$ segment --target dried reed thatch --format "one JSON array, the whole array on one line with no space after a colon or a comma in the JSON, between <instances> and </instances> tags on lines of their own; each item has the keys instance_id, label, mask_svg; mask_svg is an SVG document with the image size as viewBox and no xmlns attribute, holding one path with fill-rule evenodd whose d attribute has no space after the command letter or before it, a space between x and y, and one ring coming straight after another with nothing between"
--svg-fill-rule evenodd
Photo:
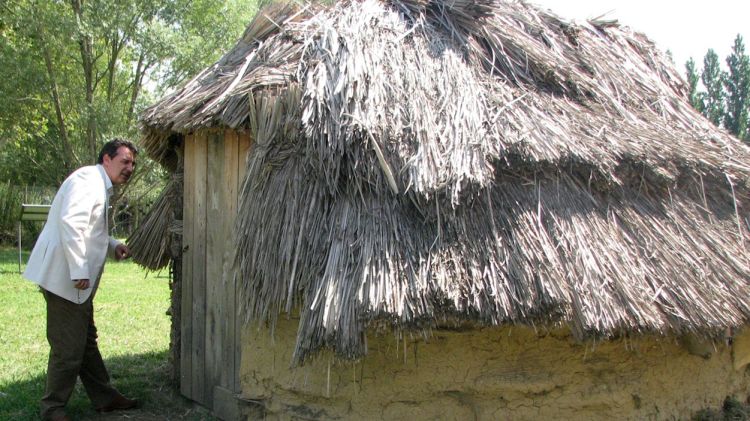
<instances>
[{"instance_id":1,"label":"dried reed thatch","mask_svg":"<svg viewBox=\"0 0 750 421\"><path fill-rule=\"evenodd\" d=\"M567 323L579 337L637 332L710 333L746 322L750 314L750 257L748 253L750 150L710 124L687 104L684 84L672 66L647 38L610 22L571 23L519 1L457 0L345 1L320 11L279 5L260 12L233 50L178 91L143 113L145 147L158 159L165 155L168 134L215 126L250 129L254 140L237 220L237 268L243 282L246 315L254 321L273 321L281 312L301 311L295 360L300 362L322 347L330 347L341 357L355 358L366 353L365 328L376 321L401 329L430 327L444 319L463 319L486 325L509 323Z\"/></svg>"},{"instance_id":2,"label":"dried reed thatch","mask_svg":"<svg viewBox=\"0 0 750 421\"><path fill-rule=\"evenodd\" d=\"M175 203L182 203L177 199L182 193L183 174L181 170L175 172L156 201L145 216L143 220L127 240L131 249L133 261L149 270L160 270L167 266L172 256L171 245L171 233L182 231L181 221L175 221L173 217Z\"/></svg>"}]
</instances>

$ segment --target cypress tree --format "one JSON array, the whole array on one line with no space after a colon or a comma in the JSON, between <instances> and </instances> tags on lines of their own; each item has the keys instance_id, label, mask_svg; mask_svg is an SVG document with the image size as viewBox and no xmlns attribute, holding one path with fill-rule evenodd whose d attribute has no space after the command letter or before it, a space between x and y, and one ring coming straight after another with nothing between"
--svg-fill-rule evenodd
<instances>
[{"instance_id":1,"label":"cypress tree","mask_svg":"<svg viewBox=\"0 0 750 421\"><path fill-rule=\"evenodd\" d=\"M727 58L728 71L724 79L724 84L726 91L726 111L724 119L725 128L741 139L747 139L748 111L750 90L750 60L745 52L745 48L742 36L738 34L735 39L731 54Z\"/></svg>"},{"instance_id":2,"label":"cypress tree","mask_svg":"<svg viewBox=\"0 0 750 421\"><path fill-rule=\"evenodd\" d=\"M702 113L703 112L701 98L700 94L698 91L698 83L700 78L697 70L695 65L695 61L691 58L685 63L686 71L686 77L688 84L688 98L691 105L697 110Z\"/></svg>"},{"instance_id":3,"label":"cypress tree","mask_svg":"<svg viewBox=\"0 0 750 421\"><path fill-rule=\"evenodd\" d=\"M713 49L709 49L704 58L704 64L701 79L707 92L702 97L702 113L718 127L722 124L724 116L724 85L723 83L724 75L721 70L718 56Z\"/></svg>"}]
</instances>

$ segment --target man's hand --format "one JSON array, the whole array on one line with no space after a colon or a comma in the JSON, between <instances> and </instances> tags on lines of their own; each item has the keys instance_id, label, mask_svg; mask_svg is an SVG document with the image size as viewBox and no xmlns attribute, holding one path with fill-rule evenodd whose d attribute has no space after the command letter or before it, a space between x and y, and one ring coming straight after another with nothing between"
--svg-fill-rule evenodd
<instances>
[{"instance_id":1,"label":"man's hand","mask_svg":"<svg viewBox=\"0 0 750 421\"><path fill-rule=\"evenodd\" d=\"M130 257L130 251L127 245L123 244L118 244L115 249L115 259L119 261Z\"/></svg>"},{"instance_id":2,"label":"man's hand","mask_svg":"<svg viewBox=\"0 0 750 421\"><path fill-rule=\"evenodd\" d=\"M74 279L73 282L74 282L74 286L75 288L80 290L84 290L89 288L89 279Z\"/></svg>"}]
</instances>

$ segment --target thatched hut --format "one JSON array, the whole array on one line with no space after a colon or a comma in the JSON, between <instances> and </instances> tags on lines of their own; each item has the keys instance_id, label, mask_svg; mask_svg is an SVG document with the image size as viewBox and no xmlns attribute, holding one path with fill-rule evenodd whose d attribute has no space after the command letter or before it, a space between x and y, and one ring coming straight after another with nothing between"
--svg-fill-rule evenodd
<instances>
[{"instance_id":1,"label":"thatched hut","mask_svg":"<svg viewBox=\"0 0 750 421\"><path fill-rule=\"evenodd\" d=\"M399 419L414 415L423 418L684 418L704 406L718 406L727 395L743 399L750 393L746 338L739 333L750 316L749 190L750 149L697 114L687 102L685 86L672 64L646 37L609 21L575 24L519 1L366 0L341 2L329 7L272 6L258 13L237 45L215 64L142 114L143 145L152 157L178 173L184 168L181 247L171 247L179 279L181 392L227 418L239 417L241 401L261 408L268 417Z\"/></svg>"}]
</instances>

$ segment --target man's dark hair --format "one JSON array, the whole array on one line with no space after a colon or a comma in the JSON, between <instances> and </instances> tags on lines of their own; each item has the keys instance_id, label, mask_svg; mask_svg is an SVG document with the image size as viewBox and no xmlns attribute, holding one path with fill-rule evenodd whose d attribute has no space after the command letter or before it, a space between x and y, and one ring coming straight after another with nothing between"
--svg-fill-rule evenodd
<instances>
[{"instance_id":1,"label":"man's dark hair","mask_svg":"<svg viewBox=\"0 0 750 421\"><path fill-rule=\"evenodd\" d=\"M138 153L138 149L131 141L119 138L115 138L105 143L100 152L98 158L97 163L102 165L103 159L105 154L109 156L110 158L114 158L117 154L118 149L123 146L124 146L131 150L132 153L135 157Z\"/></svg>"}]
</instances>

